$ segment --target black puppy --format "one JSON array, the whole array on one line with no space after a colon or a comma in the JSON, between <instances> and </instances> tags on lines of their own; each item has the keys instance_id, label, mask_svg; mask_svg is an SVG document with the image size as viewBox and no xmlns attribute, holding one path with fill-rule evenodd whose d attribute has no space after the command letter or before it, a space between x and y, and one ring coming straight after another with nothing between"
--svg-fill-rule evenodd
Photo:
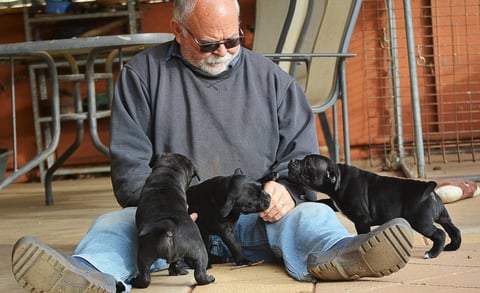
<instances>
[{"instance_id":1,"label":"black puppy","mask_svg":"<svg viewBox=\"0 0 480 293\"><path fill-rule=\"evenodd\" d=\"M257 181L243 174L242 170L238 169L230 176L217 176L191 187L187 191L187 200L189 207L189 213L198 213L198 218L195 223L199 226L202 237L207 246L209 235L218 235L227 246L235 260L236 265L246 265L251 263L244 255L240 246L235 239L233 233L233 229L241 213L245 214L259 212L267 209L270 204L270 195L263 190L263 183L277 178L276 173Z\"/></svg>"},{"instance_id":2,"label":"black puppy","mask_svg":"<svg viewBox=\"0 0 480 293\"><path fill-rule=\"evenodd\" d=\"M289 178L314 190L326 194L331 198L338 209L355 224L355 228L359 234L368 233L372 225L380 225L391 219L399 217L405 218L416 231L433 241L433 247L425 253L424 258L433 258L439 255L445 243L445 232L435 227L434 222L440 224L449 235L451 242L443 248L447 251L457 250L461 243L461 232L453 223L443 203L434 190L436 182L425 182L417 180L382 176L344 164L336 164L326 156L314 155L308 155L302 160L292 160L289 164Z\"/></svg>"},{"instance_id":3,"label":"black puppy","mask_svg":"<svg viewBox=\"0 0 480 293\"><path fill-rule=\"evenodd\" d=\"M183 264L183 260L194 269L195 280L200 285L211 283L215 280L213 276L207 275L206 270L208 263L208 255L197 226L193 221L187 211L187 204L185 191L196 174L196 169L190 160L183 155L171 153L166 153L156 157L151 174L147 179L141 193L136 214L136 223L138 231L138 248L137 263L140 274L132 280L132 286L140 288L145 288L149 286L151 280L150 275L150 267L154 261L160 258L166 259L170 265L169 270L170 275L186 274Z\"/></svg>"}]
</instances>

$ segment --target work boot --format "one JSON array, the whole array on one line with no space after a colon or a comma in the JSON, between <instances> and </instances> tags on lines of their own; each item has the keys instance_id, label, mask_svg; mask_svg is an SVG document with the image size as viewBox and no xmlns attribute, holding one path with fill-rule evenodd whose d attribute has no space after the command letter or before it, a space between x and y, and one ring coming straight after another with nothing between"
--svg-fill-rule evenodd
<instances>
[{"instance_id":1,"label":"work boot","mask_svg":"<svg viewBox=\"0 0 480 293\"><path fill-rule=\"evenodd\" d=\"M409 259L413 245L413 232L408 222L400 217L389 221L368 233L344 239L325 252L312 253L308 256L307 263L307 267L310 274L319 280L331 281L354 280L364 277L379 277L386 276L398 271L405 266Z\"/></svg>"},{"instance_id":2,"label":"work boot","mask_svg":"<svg viewBox=\"0 0 480 293\"><path fill-rule=\"evenodd\" d=\"M26 236L19 239L13 247L12 256L12 272L18 284L30 292L50 292L67 293L74 292L97 293L113 293L117 292L117 282L113 276L100 272L87 263L68 255L62 254L38 240L30 236ZM119 282L118 292L121 292L123 284Z\"/></svg>"}]
</instances>

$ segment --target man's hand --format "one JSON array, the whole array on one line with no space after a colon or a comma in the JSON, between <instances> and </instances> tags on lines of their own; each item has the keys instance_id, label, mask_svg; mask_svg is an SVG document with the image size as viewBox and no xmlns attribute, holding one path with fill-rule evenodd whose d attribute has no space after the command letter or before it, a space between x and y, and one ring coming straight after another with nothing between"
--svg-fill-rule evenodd
<instances>
[{"instance_id":1,"label":"man's hand","mask_svg":"<svg viewBox=\"0 0 480 293\"><path fill-rule=\"evenodd\" d=\"M264 211L259 213L259 215L264 221L269 222L275 222L279 220L295 207L295 203L287 189L282 185L274 181L268 181L264 187L264 191L270 194L271 198L270 205L268 209Z\"/></svg>"}]
</instances>

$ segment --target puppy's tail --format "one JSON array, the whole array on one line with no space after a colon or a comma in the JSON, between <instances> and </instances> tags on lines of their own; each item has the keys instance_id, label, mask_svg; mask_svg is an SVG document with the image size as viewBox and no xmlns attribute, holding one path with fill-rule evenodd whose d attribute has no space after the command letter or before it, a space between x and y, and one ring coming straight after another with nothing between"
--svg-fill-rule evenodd
<instances>
[{"instance_id":1,"label":"puppy's tail","mask_svg":"<svg viewBox=\"0 0 480 293\"><path fill-rule=\"evenodd\" d=\"M428 181L430 182L423 182L419 184L425 184L425 188L424 190L421 198L421 202L425 201L423 200L428 200L433 194L431 193L435 193L434 190L437 185L436 182L432 181Z\"/></svg>"},{"instance_id":2,"label":"puppy's tail","mask_svg":"<svg viewBox=\"0 0 480 293\"><path fill-rule=\"evenodd\" d=\"M173 220L169 219L164 219L159 222L147 224L142 227L139 232L139 237L147 237L155 239L154 241L157 241L158 245L158 251L159 255L166 259L170 264L170 260L174 260L175 258L174 242L175 242L174 236L174 232L176 224Z\"/></svg>"}]
</instances>

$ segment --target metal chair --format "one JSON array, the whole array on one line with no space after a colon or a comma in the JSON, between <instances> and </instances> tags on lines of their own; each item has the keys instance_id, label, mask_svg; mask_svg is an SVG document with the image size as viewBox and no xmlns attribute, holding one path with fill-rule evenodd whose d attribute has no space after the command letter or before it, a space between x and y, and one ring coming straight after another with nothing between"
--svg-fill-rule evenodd
<instances>
[{"instance_id":1,"label":"metal chair","mask_svg":"<svg viewBox=\"0 0 480 293\"><path fill-rule=\"evenodd\" d=\"M297 79L304 89L313 111L318 115L331 158L338 162L340 158L340 154L338 134L338 121L337 100L341 100L342 106L343 136L345 163L350 164L350 148L348 118L348 106L345 67L346 58L356 55L348 52L348 48L362 2L361 0L263 0L256 2L257 13L253 43L253 50L264 54L276 62L285 70ZM331 108L333 112L333 134L326 115L326 111ZM285 66L283 62L290 62L290 66Z\"/></svg>"}]
</instances>

